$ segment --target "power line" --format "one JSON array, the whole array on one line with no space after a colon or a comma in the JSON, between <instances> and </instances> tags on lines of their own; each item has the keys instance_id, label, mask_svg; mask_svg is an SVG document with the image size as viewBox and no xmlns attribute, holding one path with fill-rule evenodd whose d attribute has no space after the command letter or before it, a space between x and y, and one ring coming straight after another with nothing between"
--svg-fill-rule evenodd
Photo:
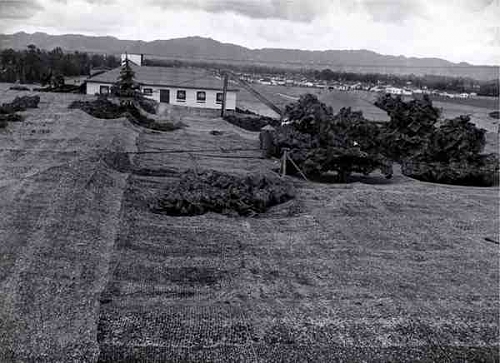
<instances>
[{"instance_id":1,"label":"power line","mask_svg":"<svg viewBox=\"0 0 500 363\"><path fill-rule=\"evenodd\" d=\"M217 152L230 153L228 152L246 151L261 151L261 149L239 148L230 149L222 148L216 149L174 149L168 150L146 151L111 151L104 149L88 149L84 152L95 151L108 151L109 153L126 154L135 154L133 155L142 154L170 154L193 153ZM78 152L75 150L58 150L36 149L0 149L0 151L13 152L51 152L71 153Z\"/></svg>"}]
</instances>

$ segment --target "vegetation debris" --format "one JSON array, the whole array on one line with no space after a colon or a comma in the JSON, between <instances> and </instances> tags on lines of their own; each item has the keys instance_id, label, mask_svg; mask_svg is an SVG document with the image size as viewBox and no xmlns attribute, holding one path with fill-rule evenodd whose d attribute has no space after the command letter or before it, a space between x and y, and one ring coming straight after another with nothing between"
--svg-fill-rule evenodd
<instances>
[{"instance_id":1,"label":"vegetation debris","mask_svg":"<svg viewBox=\"0 0 500 363\"><path fill-rule=\"evenodd\" d=\"M249 175L245 177L239 177L212 170L199 173L189 170L182 174L179 181L169 186L159 200L151 207L154 212L177 216L191 216L204 214L208 212L212 212L230 215L239 215L246 216L264 212L272 206L283 203L293 198L295 194L291 184L277 177L257 175Z\"/></svg>"}]
</instances>

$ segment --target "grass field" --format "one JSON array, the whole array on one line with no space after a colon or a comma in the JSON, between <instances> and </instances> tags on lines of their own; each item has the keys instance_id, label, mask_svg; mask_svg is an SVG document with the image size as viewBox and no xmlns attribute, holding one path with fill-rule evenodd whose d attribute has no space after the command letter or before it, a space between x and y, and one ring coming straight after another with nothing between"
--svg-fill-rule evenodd
<instances>
[{"instance_id":1,"label":"grass field","mask_svg":"<svg viewBox=\"0 0 500 363\"><path fill-rule=\"evenodd\" d=\"M173 217L152 213L148 205L186 168L214 169L238 175L269 172L278 165L272 160L259 159L259 151L242 151L229 155L247 157L233 160L224 151L160 154L130 154L130 163L121 168L106 157L110 152L258 148L258 134L240 130L219 119L186 118L187 128L167 134L131 126L125 119L97 120L80 111L66 109L75 95L42 94L40 109L26 112L26 122L10 125L0 136L0 289L0 361L11 362L339 362L497 362L499 337L499 276L498 245L485 239L499 240L498 189L438 185L416 181L397 174L389 181L380 176L354 177L349 184L321 184L292 179L298 197L255 218L229 217L211 213L195 217ZM17 93L0 89L0 102L10 101ZM210 135L213 129L225 131L221 136Z\"/></svg>"},{"instance_id":2,"label":"grass field","mask_svg":"<svg viewBox=\"0 0 500 363\"><path fill-rule=\"evenodd\" d=\"M320 100L333 108L334 112L338 112L343 107L350 107L354 110L361 110L368 119L379 121L388 121L389 119L386 113L373 105L375 98L374 93L359 91L353 92L331 91L312 88L276 86L257 85L251 85L279 107L283 109L286 104L294 102L304 93L311 93L317 95ZM242 108L246 108L258 113L273 116L274 114L264 105L258 101L255 97L245 90L241 90L238 95L238 106Z\"/></svg>"},{"instance_id":3,"label":"grass field","mask_svg":"<svg viewBox=\"0 0 500 363\"><path fill-rule=\"evenodd\" d=\"M498 97L487 97L481 96L467 99L451 98L444 97L440 96L432 96L431 99L437 102L442 102L459 105L472 107L475 108L483 108L491 110L498 110L500 106L500 102Z\"/></svg>"}]
</instances>

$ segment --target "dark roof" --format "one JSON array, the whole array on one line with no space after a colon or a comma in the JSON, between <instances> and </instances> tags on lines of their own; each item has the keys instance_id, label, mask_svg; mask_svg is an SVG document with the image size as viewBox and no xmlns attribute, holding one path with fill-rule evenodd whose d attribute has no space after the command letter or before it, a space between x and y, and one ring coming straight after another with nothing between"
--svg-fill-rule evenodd
<instances>
[{"instance_id":1,"label":"dark roof","mask_svg":"<svg viewBox=\"0 0 500 363\"><path fill-rule=\"evenodd\" d=\"M140 66L131 64L131 67L135 73L135 80L143 85L158 86L164 86L184 88L222 90L223 84L223 80L218 78L204 70L172 67L162 67ZM120 72L120 67L88 79L88 82L111 83L115 83L118 79ZM231 88L227 89L231 91L238 91L237 89Z\"/></svg>"}]
</instances>

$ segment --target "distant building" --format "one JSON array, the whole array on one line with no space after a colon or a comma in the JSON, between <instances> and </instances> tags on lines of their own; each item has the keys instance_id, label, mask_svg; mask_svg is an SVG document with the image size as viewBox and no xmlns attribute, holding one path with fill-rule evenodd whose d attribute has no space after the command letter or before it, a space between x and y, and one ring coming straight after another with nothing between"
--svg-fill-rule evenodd
<instances>
[{"instance_id":1,"label":"distant building","mask_svg":"<svg viewBox=\"0 0 500 363\"><path fill-rule=\"evenodd\" d=\"M162 103L168 103L173 105L213 109L220 109L223 101L223 81L205 71L185 68L140 66L133 63L131 66L135 74L135 79L140 85L140 89L146 97L150 98ZM86 94L105 94L109 93L113 84L117 82L121 68L117 68L95 76L88 79L86 83L87 90ZM226 101L226 109L231 110L235 110L238 89L230 87L228 87Z\"/></svg>"},{"instance_id":2,"label":"distant building","mask_svg":"<svg viewBox=\"0 0 500 363\"><path fill-rule=\"evenodd\" d=\"M123 64L127 58L133 63L136 65L141 66L143 65L144 61L144 55L142 54L128 54L124 53L126 54L121 54L121 64Z\"/></svg>"},{"instance_id":3,"label":"distant building","mask_svg":"<svg viewBox=\"0 0 500 363\"><path fill-rule=\"evenodd\" d=\"M387 87L385 90L386 93L397 95L402 95L403 93L403 89L395 87Z\"/></svg>"},{"instance_id":4,"label":"distant building","mask_svg":"<svg viewBox=\"0 0 500 363\"><path fill-rule=\"evenodd\" d=\"M263 78L259 80L259 83L263 85L272 85L272 80L269 78Z\"/></svg>"}]
</instances>

